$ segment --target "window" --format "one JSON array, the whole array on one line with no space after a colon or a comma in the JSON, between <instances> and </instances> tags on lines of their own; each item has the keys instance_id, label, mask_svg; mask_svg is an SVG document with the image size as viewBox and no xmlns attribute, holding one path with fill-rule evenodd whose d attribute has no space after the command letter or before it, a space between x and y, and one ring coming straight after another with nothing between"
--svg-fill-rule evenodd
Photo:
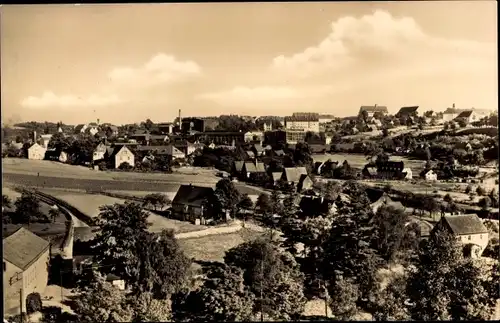
<instances>
[{"instance_id":1,"label":"window","mask_svg":"<svg viewBox=\"0 0 500 323\"><path fill-rule=\"evenodd\" d=\"M480 238L481 239L483 239L483 235L481 233Z\"/></svg>"},{"instance_id":2,"label":"window","mask_svg":"<svg viewBox=\"0 0 500 323\"><path fill-rule=\"evenodd\" d=\"M469 235L468 238L468 240L471 240L471 235Z\"/></svg>"}]
</instances>

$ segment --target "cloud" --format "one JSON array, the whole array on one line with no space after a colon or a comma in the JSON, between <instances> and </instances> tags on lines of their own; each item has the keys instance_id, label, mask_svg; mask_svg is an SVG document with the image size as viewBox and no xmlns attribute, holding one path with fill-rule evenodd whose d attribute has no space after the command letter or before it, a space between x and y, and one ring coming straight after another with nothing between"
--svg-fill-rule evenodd
<instances>
[{"instance_id":1,"label":"cloud","mask_svg":"<svg viewBox=\"0 0 500 323\"><path fill-rule=\"evenodd\" d=\"M97 95L93 95L86 97L81 97L70 95L65 95L59 96L48 90L38 97L34 96L29 96L21 101L22 106L34 109L51 108L60 108L83 107L98 107L112 105L123 102L115 95L103 96Z\"/></svg>"},{"instance_id":2,"label":"cloud","mask_svg":"<svg viewBox=\"0 0 500 323\"><path fill-rule=\"evenodd\" d=\"M130 84L135 86L140 85L144 86L162 83L169 83L184 80L190 77L201 75L201 69L199 65L192 61L179 61L173 56L160 53L153 57L146 63L139 67L119 67L115 68L108 73L108 78L113 82L119 85L125 85Z\"/></svg>"},{"instance_id":3,"label":"cloud","mask_svg":"<svg viewBox=\"0 0 500 323\"><path fill-rule=\"evenodd\" d=\"M479 67L483 69L490 67L492 60L496 61L496 45L464 40L452 40L430 36L410 17L397 18L385 11L376 10L373 14L363 16L359 18L349 16L341 18L331 24L331 33L318 45L307 48L301 52L289 56L281 55L273 59L272 68L276 70L288 72L301 76L308 76L322 71L354 66L358 64L375 65L382 63L386 66L396 65L408 67L418 70L417 64L421 66L428 66L432 70L435 66L445 71L464 69L468 71Z\"/></svg>"},{"instance_id":4,"label":"cloud","mask_svg":"<svg viewBox=\"0 0 500 323\"><path fill-rule=\"evenodd\" d=\"M218 103L229 105L247 103L257 103L275 101L283 101L293 99L300 99L305 98L318 97L326 93L330 90L331 86L325 86L300 88L285 86L270 86L252 87L238 86L231 90L212 93L201 94L198 98L201 99L206 99L214 101Z\"/></svg>"}]
</instances>

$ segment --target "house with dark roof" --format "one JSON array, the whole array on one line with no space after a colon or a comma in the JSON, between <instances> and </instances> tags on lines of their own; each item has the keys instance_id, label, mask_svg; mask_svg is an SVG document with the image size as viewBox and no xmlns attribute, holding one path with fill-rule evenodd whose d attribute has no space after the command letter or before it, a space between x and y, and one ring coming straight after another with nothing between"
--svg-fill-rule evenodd
<instances>
[{"instance_id":1,"label":"house with dark roof","mask_svg":"<svg viewBox=\"0 0 500 323\"><path fill-rule=\"evenodd\" d=\"M218 215L215 207L216 199L214 191L211 187L205 187L190 185L181 185L178 190L172 202L172 214L177 220L188 221L195 223L198 221L203 224L207 220L212 219Z\"/></svg>"},{"instance_id":2,"label":"house with dark roof","mask_svg":"<svg viewBox=\"0 0 500 323\"><path fill-rule=\"evenodd\" d=\"M242 169L242 173L245 178L250 179L260 173L262 173L261 174L266 172L264 164L261 162L256 161L254 162L245 162Z\"/></svg>"},{"instance_id":3,"label":"house with dark roof","mask_svg":"<svg viewBox=\"0 0 500 323\"><path fill-rule=\"evenodd\" d=\"M457 121L461 119L466 121L467 124L469 124L479 119L474 111L475 110L465 110L467 111L463 111L457 115L457 117L453 119Z\"/></svg>"},{"instance_id":4,"label":"house with dark roof","mask_svg":"<svg viewBox=\"0 0 500 323\"><path fill-rule=\"evenodd\" d=\"M384 114L382 115L386 115L388 112L388 110L386 106L379 106L375 104L376 105L370 106L362 106L360 107L358 115L362 115L363 112L366 111L369 119L373 118L373 115L378 112Z\"/></svg>"},{"instance_id":5,"label":"house with dark roof","mask_svg":"<svg viewBox=\"0 0 500 323\"><path fill-rule=\"evenodd\" d=\"M370 201L370 205L374 213L376 213L380 207L385 206L390 206L396 209L405 210L405 207L400 202L392 200L387 193L382 190L367 188L365 192L367 196Z\"/></svg>"},{"instance_id":6,"label":"house with dark roof","mask_svg":"<svg viewBox=\"0 0 500 323\"><path fill-rule=\"evenodd\" d=\"M419 107L420 106L406 106L408 107L403 107L396 113L395 117L399 118L404 117L416 117L417 115L417 111Z\"/></svg>"},{"instance_id":7,"label":"house with dark roof","mask_svg":"<svg viewBox=\"0 0 500 323\"><path fill-rule=\"evenodd\" d=\"M436 233L438 229L443 229L453 234L456 238L464 247L464 252L466 256L475 257L480 257L482 253L489 243L489 234L487 229L480 218L475 214L467 214L463 215L449 215L443 216L439 222L435 226L431 234Z\"/></svg>"},{"instance_id":8,"label":"house with dark roof","mask_svg":"<svg viewBox=\"0 0 500 323\"><path fill-rule=\"evenodd\" d=\"M233 166L233 172L237 175L238 175L242 174L243 168L245 162L243 161L234 161Z\"/></svg>"},{"instance_id":9,"label":"house with dark roof","mask_svg":"<svg viewBox=\"0 0 500 323\"><path fill-rule=\"evenodd\" d=\"M260 144L253 144L251 148L251 150L255 155L256 156L262 156L264 152L264 149L262 145Z\"/></svg>"},{"instance_id":10,"label":"house with dark roof","mask_svg":"<svg viewBox=\"0 0 500 323\"><path fill-rule=\"evenodd\" d=\"M50 243L44 239L36 235L27 229L20 227L19 229L3 239L3 275L4 279L3 290L3 299L4 313L18 314L22 305L23 312L26 312L26 305L28 296L33 293L43 293L48 284L48 273L50 257Z\"/></svg>"},{"instance_id":11,"label":"house with dark roof","mask_svg":"<svg viewBox=\"0 0 500 323\"><path fill-rule=\"evenodd\" d=\"M379 163L376 165L377 169L377 178L390 179L404 179L408 176L407 175L405 171L404 162L400 161L389 161L385 162Z\"/></svg>"}]
</instances>

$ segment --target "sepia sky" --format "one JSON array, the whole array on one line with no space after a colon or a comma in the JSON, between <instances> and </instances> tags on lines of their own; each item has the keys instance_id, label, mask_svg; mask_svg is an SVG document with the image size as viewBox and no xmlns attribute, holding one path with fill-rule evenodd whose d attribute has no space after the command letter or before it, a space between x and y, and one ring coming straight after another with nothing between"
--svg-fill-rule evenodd
<instances>
[{"instance_id":1,"label":"sepia sky","mask_svg":"<svg viewBox=\"0 0 500 323\"><path fill-rule=\"evenodd\" d=\"M61 121L72 124L99 120L114 123L138 122L149 118L156 122L171 121L181 108L183 116L228 114L269 115L285 115L297 111L312 111L340 116L355 115L361 105L386 105L393 114L403 105L420 105L422 110L442 111L454 103L460 108L497 109L497 30L495 1L415 2L248 3L65 5L2 6L0 10L1 54L1 101L3 121Z\"/></svg>"}]
</instances>

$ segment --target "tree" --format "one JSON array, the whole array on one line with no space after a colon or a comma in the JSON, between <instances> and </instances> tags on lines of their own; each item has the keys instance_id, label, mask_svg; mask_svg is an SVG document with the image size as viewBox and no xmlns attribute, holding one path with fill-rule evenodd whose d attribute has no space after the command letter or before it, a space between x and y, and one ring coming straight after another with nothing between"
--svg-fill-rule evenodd
<instances>
[{"instance_id":1,"label":"tree","mask_svg":"<svg viewBox=\"0 0 500 323\"><path fill-rule=\"evenodd\" d=\"M12 202L10 198L9 197L9 196L3 194L2 197L2 211L5 208L11 208L12 206Z\"/></svg>"},{"instance_id":2,"label":"tree","mask_svg":"<svg viewBox=\"0 0 500 323\"><path fill-rule=\"evenodd\" d=\"M238 213L240 210L244 210L245 211L244 220L246 220L247 216L246 210L247 211L252 210L254 206L254 205L248 194L247 195L246 193L242 195L240 200L237 205Z\"/></svg>"},{"instance_id":3,"label":"tree","mask_svg":"<svg viewBox=\"0 0 500 323\"><path fill-rule=\"evenodd\" d=\"M485 193L484 187L483 189L481 186L478 186L476 190L477 195L479 196L483 196Z\"/></svg>"},{"instance_id":4,"label":"tree","mask_svg":"<svg viewBox=\"0 0 500 323\"><path fill-rule=\"evenodd\" d=\"M165 194L157 193L153 193L145 196L143 200L143 206L152 206L156 212L157 208L161 210L167 205L171 203L171 202Z\"/></svg>"},{"instance_id":5,"label":"tree","mask_svg":"<svg viewBox=\"0 0 500 323\"><path fill-rule=\"evenodd\" d=\"M389 132L387 128L385 126L382 130L382 135L384 138L389 136Z\"/></svg>"},{"instance_id":6,"label":"tree","mask_svg":"<svg viewBox=\"0 0 500 323\"><path fill-rule=\"evenodd\" d=\"M270 212L271 208L271 204L270 199L268 194L263 192L264 193L259 194L255 206L258 207L261 212L262 213L266 213Z\"/></svg>"},{"instance_id":7,"label":"tree","mask_svg":"<svg viewBox=\"0 0 500 323\"><path fill-rule=\"evenodd\" d=\"M133 319L134 315L131 307L128 303L124 293L110 283L105 281L104 277L96 273L96 279L87 287L80 292L75 298L75 306L74 311L79 317L81 321L92 322L129 322Z\"/></svg>"},{"instance_id":8,"label":"tree","mask_svg":"<svg viewBox=\"0 0 500 323\"><path fill-rule=\"evenodd\" d=\"M178 294L174 296L172 307L174 319L178 321L194 320L195 321L244 321L251 320L254 304L254 296L244 284L242 270L238 268L223 265L213 265L208 268L205 279L202 286L197 289L186 294Z\"/></svg>"},{"instance_id":9,"label":"tree","mask_svg":"<svg viewBox=\"0 0 500 323\"><path fill-rule=\"evenodd\" d=\"M275 319L288 320L295 318L303 312L305 304L305 300L303 292L303 276L299 270L298 264L290 253L280 251L278 247L271 242L260 240L244 243L226 252L224 261L227 265L241 268L243 271L243 276L245 284L249 289L258 299L255 304L254 312L261 312Z\"/></svg>"},{"instance_id":10,"label":"tree","mask_svg":"<svg viewBox=\"0 0 500 323\"><path fill-rule=\"evenodd\" d=\"M225 178L218 181L216 185L215 191L215 195L222 209L228 211L233 218L237 209L237 206L240 201L241 197L240 192L236 188L234 184L231 180Z\"/></svg>"},{"instance_id":11,"label":"tree","mask_svg":"<svg viewBox=\"0 0 500 323\"><path fill-rule=\"evenodd\" d=\"M478 202L478 206L482 208L484 210L488 210L490 208L491 204L491 199L487 196L483 198Z\"/></svg>"},{"instance_id":12,"label":"tree","mask_svg":"<svg viewBox=\"0 0 500 323\"><path fill-rule=\"evenodd\" d=\"M411 318L417 320L466 320L489 319L492 311L494 301L490 297L486 289L483 276L473 259L463 257L462 248L452 234L438 226L429 239L423 242L419 255L419 260L414 271L410 274L406 290L409 298Z\"/></svg>"},{"instance_id":13,"label":"tree","mask_svg":"<svg viewBox=\"0 0 500 323\"><path fill-rule=\"evenodd\" d=\"M465 194L468 194L472 192L473 188L474 187L470 184L468 185L467 186L465 190Z\"/></svg>"},{"instance_id":14,"label":"tree","mask_svg":"<svg viewBox=\"0 0 500 323\"><path fill-rule=\"evenodd\" d=\"M407 300L406 285L406 275L400 275L402 276L397 276L391 279L383 289L380 285L374 292L372 303L372 313L376 321L406 321L410 319L410 315L406 304Z\"/></svg>"},{"instance_id":15,"label":"tree","mask_svg":"<svg viewBox=\"0 0 500 323\"><path fill-rule=\"evenodd\" d=\"M31 314L40 311L42 308L42 302L40 294L35 292L28 295L27 298L26 309L27 307L27 314Z\"/></svg>"},{"instance_id":16,"label":"tree","mask_svg":"<svg viewBox=\"0 0 500 323\"><path fill-rule=\"evenodd\" d=\"M24 190L21 195L14 204L16 208L16 215L19 222L23 224L28 224L32 222L40 220L43 216L40 210L40 203L36 196L30 192Z\"/></svg>"},{"instance_id":17,"label":"tree","mask_svg":"<svg viewBox=\"0 0 500 323\"><path fill-rule=\"evenodd\" d=\"M457 119L457 121L458 125L462 128L465 128L467 125L467 120L463 118L461 118Z\"/></svg>"},{"instance_id":18,"label":"tree","mask_svg":"<svg viewBox=\"0 0 500 323\"><path fill-rule=\"evenodd\" d=\"M133 294L127 298L127 300L131 307L133 312L133 322L164 322L171 321L171 303L169 299L155 299L151 293L141 293L137 295Z\"/></svg>"},{"instance_id":19,"label":"tree","mask_svg":"<svg viewBox=\"0 0 500 323\"><path fill-rule=\"evenodd\" d=\"M147 119L144 123L145 128L149 131L150 130L151 130L154 125L154 123L149 119Z\"/></svg>"},{"instance_id":20,"label":"tree","mask_svg":"<svg viewBox=\"0 0 500 323\"><path fill-rule=\"evenodd\" d=\"M339 279L334 283L330 290L330 299L329 304L332 311L336 319L343 320L349 320L356 313L358 309L356 304L359 297L359 293L358 286L354 283L352 279L344 279L343 277L339 277Z\"/></svg>"}]
</instances>

